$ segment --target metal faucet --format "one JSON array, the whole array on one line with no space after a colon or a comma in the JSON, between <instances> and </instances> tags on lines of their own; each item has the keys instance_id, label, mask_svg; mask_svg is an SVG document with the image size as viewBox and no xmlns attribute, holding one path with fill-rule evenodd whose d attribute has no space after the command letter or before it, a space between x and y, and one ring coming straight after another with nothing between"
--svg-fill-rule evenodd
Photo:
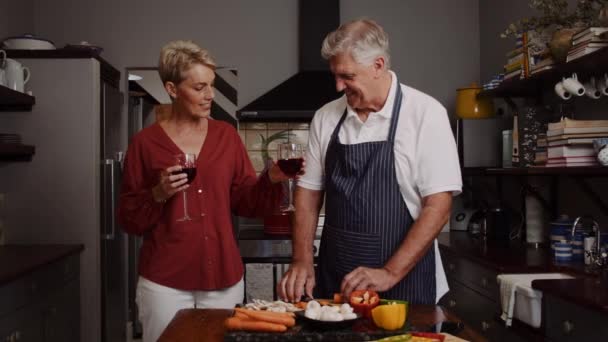
<instances>
[{"instance_id":1,"label":"metal faucet","mask_svg":"<svg viewBox=\"0 0 608 342\"><path fill-rule=\"evenodd\" d=\"M602 255L601 250L601 232L599 224L594 220L592 218L593 225L592 229L596 234L596 248L595 252L591 252L590 255L592 263L591 264L601 267L607 264L606 255ZM575 220L572 226L571 231L571 241L573 241L577 224L583 217L579 215Z\"/></svg>"}]
</instances>

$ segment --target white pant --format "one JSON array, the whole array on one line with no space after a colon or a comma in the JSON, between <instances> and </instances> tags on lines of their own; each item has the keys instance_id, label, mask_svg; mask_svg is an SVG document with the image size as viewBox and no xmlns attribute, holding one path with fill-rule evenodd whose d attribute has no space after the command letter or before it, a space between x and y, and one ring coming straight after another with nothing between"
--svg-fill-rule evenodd
<instances>
[{"instance_id":1,"label":"white pant","mask_svg":"<svg viewBox=\"0 0 608 342\"><path fill-rule=\"evenodd\" d=\"M162 333L179 309L192 308L222 308L229 309L234 308L236 304L243 302L244 284L243 279L231 287L215 291L184 291L171 288L160 285L140 276L138 280L136 296L136 301L139 311L139 319L142 324L143 332L143 342L156 342Z\"/></svg>"}]
</instances>

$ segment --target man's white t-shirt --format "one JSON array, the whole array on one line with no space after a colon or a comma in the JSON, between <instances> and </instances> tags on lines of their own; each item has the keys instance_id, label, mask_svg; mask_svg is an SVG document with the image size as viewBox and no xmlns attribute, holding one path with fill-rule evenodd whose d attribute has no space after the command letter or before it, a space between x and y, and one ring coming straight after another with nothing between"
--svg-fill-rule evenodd
<instances>
[{"instance_id":1,"label":"man's white t-shirt","mask_svg":"<svg viewBox=\"0 0 608 342\"><path fill-rule=\"evenodd\" d=\"M458 196L462 188L462 180L456 146L445 108L433 98L413 88L400 84L403 96L394 145L396 174L402 196L413 219L417 219L421 210L422 198L436 193L449 191ZM306 173L298 180L298 186L313 190L324 190L324 179L325 157L331 136L346 107L347 115L339 133L341 144L352 144L387 140L391 119L397 81L396 75L391 70L392 84L385 105L380 111L371 113L365 122L361 121L354 110L348 106L345 96L330 102L317 111L311 123L306 158ZM434 244L436 269L437 301L448 291L448 286L438 249L437 240Z\"/></svg>"}]
</instances>

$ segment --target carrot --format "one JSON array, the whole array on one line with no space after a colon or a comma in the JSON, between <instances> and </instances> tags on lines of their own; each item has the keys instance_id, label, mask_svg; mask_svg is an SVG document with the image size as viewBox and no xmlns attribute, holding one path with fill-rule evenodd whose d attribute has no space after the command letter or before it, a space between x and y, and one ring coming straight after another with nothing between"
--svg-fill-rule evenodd
<instances>
[{"instance_id":1,"label":"carrot","mask_svg":"<svg viewBox=\"0 0 608 342\"><path fill-rule=\"evenodd\" d=\"M291 327L295 325L295 319L290 315L286 313L280 313L264 311L256 311L239 308L235 308L235 311L243 313L251 319L263 321L273 323L282 324L288 327Z\"/></svg>"},{"instance_id":2,"label":"carrot","mask_svg":"<svg viewBox=\"0 0 608 342\"><path fill-rule=\"evenodd\" d=\"M343 302L342 294L340 293L335 293L333 297L333 299L334 303L338 304L342 304Z\"/></svg>"},{"instance_id":3,"label":"carrot","mask_svg":"<svg viewBox=\"0 0 608 342\"><path fill-rule=\"evenodd\" d=\"M307 306L307 302L304 302L300 301L302 302L298 302L294 305L297 307L303 310L305 310Z\"/></svg>"},{"instance_id":4,"label":"carrot","mask_svg":"<svg viewBox=\"0 0 608 342\"><path fill-rule=\"evenodd\" d=\"M241 312L237 312L235 311L234 317L240 318L243 319L249 319L249 316L248 316Z\"/></svg>"},{"instance_id":5,"label":"carrot","mask_svg":"<svg viewBox=\"0 0 608 342\"><path fill-rule=\"evenodd\" d=\"M287 330L287 328L285 325L268 322L264 321L260 321L248 319L244 319L237 317L230 317L225 320L225 325L226 329L231 330L257 331L260 332L283 332Z\"/></svg>"}]
</instances>

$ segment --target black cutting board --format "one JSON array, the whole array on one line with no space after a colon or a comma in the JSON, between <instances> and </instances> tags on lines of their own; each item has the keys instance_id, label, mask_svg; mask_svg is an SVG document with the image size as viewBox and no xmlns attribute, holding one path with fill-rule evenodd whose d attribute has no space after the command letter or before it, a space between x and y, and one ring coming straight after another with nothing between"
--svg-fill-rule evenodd
<instances>
[{"instance_id":1,"label":"black cutting board","mask_svg":"<svg viewBox=\"0 0 608 342\"><path fill-rule=\"evenodd\" d=\"M255 342L278 341L285 341L289 342L298 341L347 341L351 342L356 341L371 341L390 336L405 334L413 330L407 321L402 329L389 331L376 327L370 319L361 318L355 322L351 327L335 330L321 330L305 322L298 322L295 326L282 333L270 333L254 332L236 331L226 332L224 339L225 342Z\"/></svg>"}]
</instances>

